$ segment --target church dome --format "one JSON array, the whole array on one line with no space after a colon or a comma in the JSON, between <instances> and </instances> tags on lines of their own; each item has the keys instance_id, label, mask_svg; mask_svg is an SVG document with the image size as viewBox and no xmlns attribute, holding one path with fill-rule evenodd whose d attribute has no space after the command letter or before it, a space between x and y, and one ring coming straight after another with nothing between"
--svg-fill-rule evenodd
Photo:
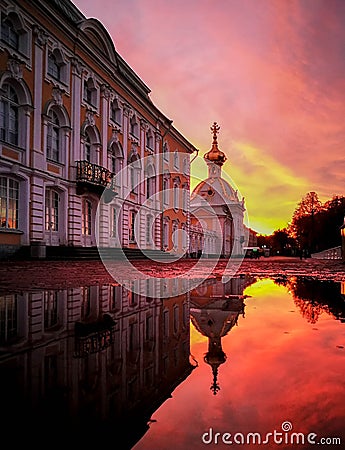
<instances>
[{"instance_id":1,"label":"church dome","mask_svg":"<svg viewBox=\"0 0 345 450\"><path fill-rule=\"evenodd\" d=\"M215 178L208 178L200 182L193 190L191 196L191 200L199 196L204 198L209 204L225 204L228 202L239 202L239 199L237 190L234 190L230 184L221 177Z\"/></svg>"},{"instance_id":2,"label":"church dome","mask_svg":"<svg viewBox=\"0 0 345 450\"><path fill-rule=\"evenodd\" d=\"M213 139L212 146L211 150L204 155L204 159L217 165L222 166L226 160L226 156L218 147L217 136L217 132L218 134L220 127L216 124L218 123L214 122L212 128L211 126L211 130L213 133Z\"/></svg>"}]
</instances>

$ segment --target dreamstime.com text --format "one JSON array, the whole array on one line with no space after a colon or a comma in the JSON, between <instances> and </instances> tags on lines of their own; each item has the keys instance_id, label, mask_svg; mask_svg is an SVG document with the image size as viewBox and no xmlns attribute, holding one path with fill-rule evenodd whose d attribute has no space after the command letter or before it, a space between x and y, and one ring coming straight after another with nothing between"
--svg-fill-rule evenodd
<instances>
[{"instance_id":1,"label":"dreamstime.com text","mask_svg":"<svg viewBox=\"0 0 345 450\"><path fill-rule=\"evenodd\" d=\"M220 444L231 445L263 445L274 444L279 445L283 444L290 445L303 445L307 444L314 445L341 445L341 437L318 437L317 433L311 432L307 434L300 432L292 432L293 424L288 421L284 421L281 425L281 430L274 430L265 434L254 432L243 433L239 432L234 433L226 432L222 433L214 430L212 427L202 435L202 442L207 445L210 444L222 445Z\"/></svg>"}]
</instances>

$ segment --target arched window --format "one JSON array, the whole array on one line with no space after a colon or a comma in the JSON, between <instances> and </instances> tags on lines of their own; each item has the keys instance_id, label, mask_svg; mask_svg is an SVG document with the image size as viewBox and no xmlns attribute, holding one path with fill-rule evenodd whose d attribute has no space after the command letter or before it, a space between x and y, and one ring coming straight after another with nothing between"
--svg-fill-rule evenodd
<instances>
[{"instance_id":1,"label":"arched window","mask_svg":"<svg viewBox=\"0 0 345 450\"><path fill-rule=\"evenodd\" d=\"M29 58L30 54L29 53L30 46L29 44L30 40L30 36L28 30L25 25L24 21L21 15L16 13L15 11L10 11L7 15L3 13L1 15L1 32L0 37L3 47L7 47L10 52L14 51L20 53L19 57L24 55L25 57Z\"/></svg>"},{"instance_id":2,"label":"arched window","mask_svg":"<svg viewBox=\"0 0 345 450\"><path fill-rule=\"evenodd\" d=\"M137 120L135 116L133 116L130 121L130 134L134 137L138 139L139 137L139 126Z\"/></svg>"},{"instance_id":3,"label":"arched window","mask_svg":"<svg viewBox=\"0 0 345 450\"><path fill-rule=\"evenodd\" d=\"M111 164L112 172L116 175L117 175L121 172L123 164L123 153L122 149L118 143L114 143L111 148Z\"/></svg>"},{"instance_id":4,"label":"arched window","mask_svg":"<svg viewBox=\"0 0 345 450\"><path fill-rule=\"evenodd\" d=\"M13 21L8 17L4 17L1 24L1 40L7 44L11 47L17 50L19 50L19 34L14 25Z\"/></svg>"},{"instance_id":5,"label":"arched window","mask_svg":"<svg viewBox=\"0 0 345 450\"><path fill-rule=\"evenodd\" d=\"M82 159L89 162L93 164L99 164L99 156L97 151L101 144L100 134L96 126L91 125L87 125L82 127L81 133L82 137Z\"/></svg>"},{"instance_id":6,"label":"arched window","mask_svg":"<svg viewBox=\"0 0 345 450\"><path fill-rule=\"evenodd\" d=\"M48 55L48 74L54 78L58 80L60 80L61 76L61 68L60 64L59 64L56 56L53 52L49 52Z\"/></svg>"},{"instance_id":7,"label":"arched window","mask_svg":"<svg viewBox=\"0 0 345 450\"><path fill-rule=\"evenodd\" d=\"M18 219L19 197L19 183L15 180L11 178L7 177L0 177L0 222L1 228L18 229Z\"/></svg>"},{"instance_id":8,"label":"arched window","mask_svg":"<svg viewBox=\"0 0 345 450\"><path fill-rule=\"evenodd\" d=\"M146 145L147 149L153 151L153 137L151 129L146 132Z\"/></svg>"},{"instance_id":9,"label":"arched window","mask_svg":"<svg viewBox=\"0 0 345 450\"><path fill-rule=\"evenodd\" d=\"M61 135L60 122L58 116L54 110L51 110L48 117L47 145L47 159L51 160L55 162L61 162Z\"/></svg>"},{"instance_id":10,"label":"arched window","mask_svg":"<svg viewBox=\"0 0 345 450\"><path fill-rule=\"evenodd\" d=\"M121 126L122 120L122 111L120 107L119 102L116 98L111 104L110 115L111 120L115 123Z\"/></svg>"},{"instance_id":11,"label":"arched window","mask_svg":"<svg viewBox=\"0 0 345 450\"><path fill-rule=\"evenodd\" d=\"M86 80L84 80L83 91L83 100L89 104L93 106L97 106L97 89L95 85L94 80L90 77Z\"/></svg>"},{"instance_id":12,"label":"arched window","mask_svg":"<svg viewBox=\"0 0 345 450\"><path fill-rule=\"evenodd\" d=\"M12 86L8 84L4 84L3 89L4 93L1 99L0 106L0 139L5 142L10 143L8 144L18 145L18 124L19 106L18 97L15 90Z\"/></svg>"}]
</instances>

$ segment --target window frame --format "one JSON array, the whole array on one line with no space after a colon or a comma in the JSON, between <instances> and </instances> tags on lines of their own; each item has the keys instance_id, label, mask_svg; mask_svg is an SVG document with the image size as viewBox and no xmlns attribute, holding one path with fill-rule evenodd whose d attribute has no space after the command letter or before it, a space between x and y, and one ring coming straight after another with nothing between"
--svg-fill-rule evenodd
<instances>
[{"instance_id":1,"label":"window frame","mask_svg":"<svg viewBox=\"0 0 345 450\"><path fill-rule=\"evenodd\" d=\"M15 88L9 83L5 83L3 86L3 90L6 92L1 96L0 105L0 140L8 144L18 147L19 145L19 133L20 111L19 97L17 92ZM14 115L14 129L11 125L13 121L13 118L11 118L11 110Z\"/></svg>"},{"instance_id":2,"label":"window frame","mask_svg":"<svg viewBox=\"0 0 345 450\"><path fill-rule=\"evenodd\" d=\"M5 176L0 176L0 221L1 219L0 227L1 229L12 230L19 230L19 209L20 187L20 182L11 177ZM16 197L10 196L11 191L15 193ZM9 226L10 221L14 222L15 226ZM12 204L13 202L13 206L9 206ZM12 212L10 215L10 210ZM2 182L5 180L5 183Z\"/></svg>"}]
</instances>

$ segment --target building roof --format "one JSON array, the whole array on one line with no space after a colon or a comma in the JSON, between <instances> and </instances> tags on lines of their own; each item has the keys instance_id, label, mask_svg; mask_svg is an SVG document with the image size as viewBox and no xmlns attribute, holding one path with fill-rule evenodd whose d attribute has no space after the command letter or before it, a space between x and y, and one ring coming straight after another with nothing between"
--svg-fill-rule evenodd
<instances>
[{"instance_id":1,"label":"building roof","mask_svg":"<svg viewBox=\"0 0 345 450\"><path fill-rule=\"evenodd\" d=\"M239 202L239 198L237 192L227 181L220 177L210 177L200 182L192 192L191 196L191 200L195 199L199 196L203 197L209 204L213 205L226 204L229 202Z\"/></svg>"}]
</instances>

